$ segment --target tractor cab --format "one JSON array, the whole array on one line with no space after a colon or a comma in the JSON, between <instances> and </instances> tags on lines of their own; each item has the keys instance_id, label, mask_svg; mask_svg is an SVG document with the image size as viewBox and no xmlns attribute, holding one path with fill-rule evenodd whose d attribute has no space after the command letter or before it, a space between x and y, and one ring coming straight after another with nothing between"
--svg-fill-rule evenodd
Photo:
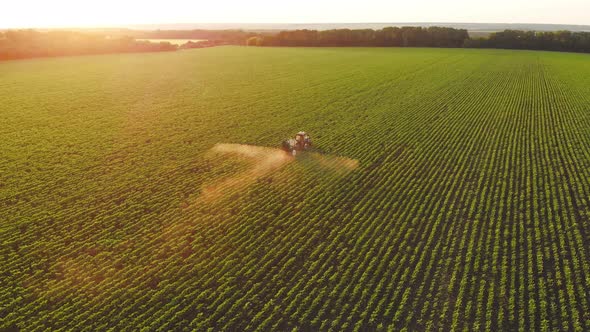
<instances>
[{"instance_id":1,"label":"tractor cab","mask_svg":"<svg viewBox=\"0 0 590 332\"><path fill-rule=\"evenodd\" d=\"M304 132L300 132L296 135L295 139L298 143L302 144L305 146L310 145L311 141L311 140L308 134Z\"/></svg>"},{"instance_id":2,"label":"tractor cab","mask_svg":"<svg viewBox=\"0 0 590 332\"><path fill-rule=\"evenodd\" d=\"M297 153L297 151L302 151L306 150L310 148L312 144L310 136L305 132L302 131L297 133L293 139L289 139L283 142L283 148L286 152L290 153L295 156Z\"/></svg>"}]
</instances>

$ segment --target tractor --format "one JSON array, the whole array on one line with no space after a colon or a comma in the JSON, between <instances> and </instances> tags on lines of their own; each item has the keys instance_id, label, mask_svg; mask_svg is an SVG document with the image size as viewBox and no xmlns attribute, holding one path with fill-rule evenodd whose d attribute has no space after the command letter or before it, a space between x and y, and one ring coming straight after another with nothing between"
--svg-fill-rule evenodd
<instances>
[{"instance_id":1,"label":"tractor","mask_svg":"<svg viewBox=\"0 0 590 332\"><path fill-rule=\"evenodd\" d=\"M297 153L297 151L303 151L307 150L311 147L312 143L310 136L305 132L301 131L294 136L296 137L283 141L282 146L285 151L295 156Z\"/></svg>"}]
</instances>

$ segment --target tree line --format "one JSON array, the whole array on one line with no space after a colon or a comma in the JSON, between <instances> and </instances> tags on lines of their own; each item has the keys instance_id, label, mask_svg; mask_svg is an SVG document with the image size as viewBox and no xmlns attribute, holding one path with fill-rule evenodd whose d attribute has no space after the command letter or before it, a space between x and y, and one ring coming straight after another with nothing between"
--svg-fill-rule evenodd
<instances>
[{"instance_id":1,"label":"tree line","mask_svg":"<svg viewBox=\"0 0 590 332\"><path fill-rule=\"evenodd\" d=\"M246 44L250 46L299 46L318 47L327 46L331 47L346 46L412 47L449 47L482 48L521 49L590 53L590 32L575 32L567 31L545 32L514 30L507 30L490 34L487 38L470 38L468 31L464 29L437 27L424 28L420 27L389 27L378 30L366 29L337 29L321 31L315 30L298 30L284 31L274 34L261 34L248 38Z\"/></svg>"},{"instance_id":2,"label":"tree line","mask_svg":"<svg viewBox=\"0 0 590 332\"><path fill-rule=\"evenodd\" d=\"M207 47L223 45L273 46L294 47L298 46L313 47L405 47L490 48L562 51L590 53L590 32L574 32L568 31L546 32L507 30L490 34L487 38L470 38L468 30L440 27L387 27L379 30L367 29L297 30L258 32L251 32L240 30L200 30L112 31L102 31L91 33L76 31L58 31L40 32L32 30L13 30L0 32L0 60L21 59L25 58L114 53L174 51L180 49ZM138 40L135 38L158 39L198 39L202 41L186 43L180 47L167 42L156 43Z\"/></svg>"},{"instance_id":3,"label":"tree line","mask_svg":"<svg viewBox=\"0 0 590 332\"><path fill-rule=\"evenodd\" d=\"M465 42L465 47L476 48L490 48L513 49L542 50L553 51L562 51L590 53L590 32L575 32L567 31L545 32L514 30L505 30L505 31L493 33L487 38L467 39Z\"/></svg>"},{"instance_id":4,"label":"tree line","mask_svg":"<svg viewBox=\"0 0 590 332\"><path fill-rule=\"evenodd\" d=\"M317 30L300 30L282 31L274 35L261 35L249 38L247 42L248 45L265 46L360 46L403 47L413 46L416 47L462 47L464 43L469 37L467 30L441 27L431 27L427 28L417 27L387 27L379 30L367 29L336 29L319 31Z\"/></svg>"},{"instance_id":5,"label":"tree line","mask_svg":"<svg viewBox=\"0 0 590 332\"><path fill-rule=\"evenodd\" d=\"M166 42L160 43L153 43L146 41L139 41L132 37L111 37L103 35L68 31L58 31L42 32L31 30L9 30L11 31L0 32L0 60L8 60L41 57L47 57L115 53L148 52L173 51L177 49L177 46Z\"/></svg>"}]
</instances>

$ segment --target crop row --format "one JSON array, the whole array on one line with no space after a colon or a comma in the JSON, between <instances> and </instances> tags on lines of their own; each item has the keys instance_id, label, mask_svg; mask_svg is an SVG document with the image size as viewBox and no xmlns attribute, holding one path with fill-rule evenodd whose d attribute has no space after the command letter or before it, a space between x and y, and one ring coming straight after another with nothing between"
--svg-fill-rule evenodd
<instances>
[{"instance_id":1,"label":"crop row","mask_svg":"<svg viewBox=\"0 0 590 332\"><path fill-rule=\"evenodd\" d=\"M332 50L223 48L145 58L151 67L103 62L101 70L127 70L127 76L115 83L128 89L116 95L124 106L114 104L98 116L77 108L53 118L93 120L74 132L54 133L67 126L59 123L30 134L41 139L60 134L77 144L59 145L31 139L31 154L10 145L9 173L27 180L6 179L9 186L0 187L4 203L0 216L13 223L2 224L4 286L0 295L3 324L28 330L65 329L120 330L435 330L590 330L590 241L589 234L590 152L590 101L584 56L507 51L338 49ZM238 143L271 146L301 128L310 132L321 152L308 153L245 184L223 186L225 180L248 173L259 161L236 154L222 154L209 150L217 143ZM80 105L97 102L93 90L79 84ZM221 184L223 196L208 200L202 189ZM29 130L39 124L13 118L11 126ZM88 68L78 80L87 83L97 79ZM157 82L145 81L150 67L162 78ZM176 77L188 68L195 71L195 78ZM172 68L163 60L180 56ZM359 168L350 168L349 158L359 160ZM568 61L578 61L580 70L572 70Z\"/></svg>"}]
</instances>

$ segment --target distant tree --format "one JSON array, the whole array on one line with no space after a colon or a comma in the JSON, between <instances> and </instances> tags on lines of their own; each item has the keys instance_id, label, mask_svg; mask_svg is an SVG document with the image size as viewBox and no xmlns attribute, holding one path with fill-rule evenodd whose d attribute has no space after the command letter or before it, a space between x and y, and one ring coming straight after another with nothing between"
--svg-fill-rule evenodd
<instances>
[{"instance_id":1,"label":"distant tree","mask_svg":"<svg viewBox=\"0 0 590 332\"><path fill-rule=\"evenodd\" d=\"M263 38L259 36L255 36L247 39L247 41L246 45L249 46L262 46L263 44Z\"/></svg>"}]
</instances>

